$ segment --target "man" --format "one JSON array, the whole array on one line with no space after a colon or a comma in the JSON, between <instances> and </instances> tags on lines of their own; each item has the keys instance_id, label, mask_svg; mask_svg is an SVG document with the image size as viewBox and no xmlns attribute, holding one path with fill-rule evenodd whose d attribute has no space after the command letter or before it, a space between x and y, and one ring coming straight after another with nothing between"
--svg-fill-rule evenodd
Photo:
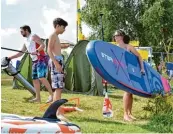
<instances>
[{"instance_id":1,"label":"man","mask_svg":"<svg viewBox=\"0 0 173 134\"><path fill-rule=\"evenodd\" d=\"M53 22L54 29L55 29L53 33L50 35L48 45L48 52L50 59L51 77L52 84L52 88L54 91L54 96L53 101L55 101L61 99L61 94L62 90L64 87L64 75L63 68L64 70L63 60L63 56L61 54L61 48L66 48L70 45L66 45L62 46L60 43L60 41L58 35L63 34L68 23L64 20L60 18L55 18Z\"/></svg>"},{"instance_id":2,"label":"man","mask_svg":"<svg viewBox=\"0 0 173 134\"><path fill-rule=\"evenodd\" d=\"M32 54L30 54L32 61L32 76L34 88L36 89L36 98L30 101L33 102L41 102L40 93L40 80L44 86L48 89L50 95L47 101L47 103L52 102L53 100L53 95L51 87L47 79L45 78L46 76L47 67L46 62L46 56L44 50L45 45L44 44L41 40L40 37L35 34L31 34L31 29L29 26L25 25L21 27L20 26L21 34L21 35L27 39L25 41L23 47L21 50L22 51L27 51ZM17 58L23 55L24 54L19 52L13 56L7 57L11 60L15 58Z\"/></svg>"}]
</instances>

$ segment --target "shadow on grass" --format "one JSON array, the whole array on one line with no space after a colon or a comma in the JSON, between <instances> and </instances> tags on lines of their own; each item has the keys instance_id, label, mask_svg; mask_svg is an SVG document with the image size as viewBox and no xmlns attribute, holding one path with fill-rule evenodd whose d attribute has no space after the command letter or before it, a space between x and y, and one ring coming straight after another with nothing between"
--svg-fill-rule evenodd
<instances>
[{"instance_id":1,"label":"shadow on grass","mask_svg":"<svg viewBox=\"0 0 173 134\"><path fill-rule=\"evenodd\" d=\"M106 120L102 120L90 118L83 117L79 119L76 119L76 117L70 117L71 120L73 120L73 119L79 122L92 122L93 124L93 122L97 123L108 124L113 124L126 125L125 123L117 122L118 121L113 121L109 120L111 121Z\"/></svg>"},{"instance_id":2,"label":"shadow on grass","mask_svg":"<svg viewBox=\"0 0 173 134\"><path fill-rule=\"evenodd\" d=\"M27 102L28 104L29 100L34 99L34 96L30 96L32 97L25 97L23 98L23 102Z\"/></svg>"},{"instance_id":3,"label":"shadow on grass","mask_svg":"<svg viewBox=\"0 0 173 134\"><path fill-rule=\"evenodd\" d=\"M114 95L108 94L109 98L120 99L124 98L123 97L122 95Z\"/></svg>"},{"instance_id":4,"label":"shadow on grass","mask_svg":"<svg viewBox=\"0 0 173 134\"><path fill-rule=\"evenodd\" d=\"M109 98L119 99L123 99L123 95L109 95L108 94ZM132 99L135 101L137 101L141 99L135 98Z\"/></svg>"},{"instance_id":5,"label":"shadow on grass","mask_svg":"<svg viewBox=\"0 0 173 134\"><path fill-rule=\"evenodd\" d=\"M13 82L12 80L6 79L1 79L1 86L12 86Z\"/></svg>"}]
</instances>

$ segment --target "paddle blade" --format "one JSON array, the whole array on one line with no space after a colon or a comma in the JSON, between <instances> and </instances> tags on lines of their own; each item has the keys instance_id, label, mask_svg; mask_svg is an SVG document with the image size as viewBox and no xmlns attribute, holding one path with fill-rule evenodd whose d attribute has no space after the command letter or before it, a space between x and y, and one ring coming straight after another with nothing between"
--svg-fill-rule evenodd
<instances>
[{"instance_id":1,"label":"paddle blade","mask_svg":"<svg viewBox=\"0 0 173 134\"><path fill-rule=\"evenodd\" d=\"M113 114L112 105L109 98L108 99L108 95L106 92L105 96L102 110L103 116L109 118L113 117Z\"/></svg>"}]
</instances>

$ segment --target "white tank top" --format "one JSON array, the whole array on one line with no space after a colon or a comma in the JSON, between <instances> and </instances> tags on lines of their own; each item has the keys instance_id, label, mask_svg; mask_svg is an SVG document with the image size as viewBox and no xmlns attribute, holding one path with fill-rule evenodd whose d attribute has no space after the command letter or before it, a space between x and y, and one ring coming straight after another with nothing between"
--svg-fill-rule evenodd
<instances>
[{"instance_id":1,"label":"white tank top","mask_svg":"<svg viewBox=\"0 0 173 134\"><path fill-rule=\"evenodd\" d=\"M24 42L27 49L29 53L36 52L36 44L32 39L32 38L34 34L30 34L28 38L26 38L25 42ZM30 53L30 55L32 59L32 61L36 61L38 59L37 56L38 55L31 55Z\"/></svg>"},{"instance_id":2,"label":"white tank top","mask_svg":"<svg viewBox=\"0 0 173 134\"><path fill-rule=\"evenodd\" d=\"M32 40L32 37L36 34L30 34L30 35L27 39L26 37L25 44L25 45L29 53L36 52L36 49L39 48L40 45ZM30 55L32 59L32 61L35 61L39 59L43 59L45 55L45 54L44 50L40 50L42 51L39 51L39 56L37 55Z\"/></svg>"}]
</instances>

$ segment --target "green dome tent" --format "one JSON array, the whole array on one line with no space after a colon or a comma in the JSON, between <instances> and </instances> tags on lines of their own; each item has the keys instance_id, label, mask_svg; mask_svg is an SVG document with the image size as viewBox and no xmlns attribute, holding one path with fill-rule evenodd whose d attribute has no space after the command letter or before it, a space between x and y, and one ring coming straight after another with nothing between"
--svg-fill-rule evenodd
<instances>
[{"instance_id":1,"label":"green dome tent","mask_svg":"<svg viewBox=\"0 0 173 134\"><path fill-rule=\"evenodd\" d=\"M67 59L66 57L64 58L68 60L65 61L65 75L66 73L65 82L65 92L73 93L77 93L93 95L103 95L103 90L102 79L94 70L90 64L86 55L85 48L86 50L86 45L87 45L89 41L85 40L82 40L77 43L72 50ZM31 59L29 55L25 54L22 59L18 69L22 72L20 72L32 85L32 63ZM16 80L14 80L13 88L20 88L23 86ZM47 45L48 41L47 38L45 41L44 39L45 44ZM46 48L47 51L47 46Z\"/></svg>"}]
</instances>

